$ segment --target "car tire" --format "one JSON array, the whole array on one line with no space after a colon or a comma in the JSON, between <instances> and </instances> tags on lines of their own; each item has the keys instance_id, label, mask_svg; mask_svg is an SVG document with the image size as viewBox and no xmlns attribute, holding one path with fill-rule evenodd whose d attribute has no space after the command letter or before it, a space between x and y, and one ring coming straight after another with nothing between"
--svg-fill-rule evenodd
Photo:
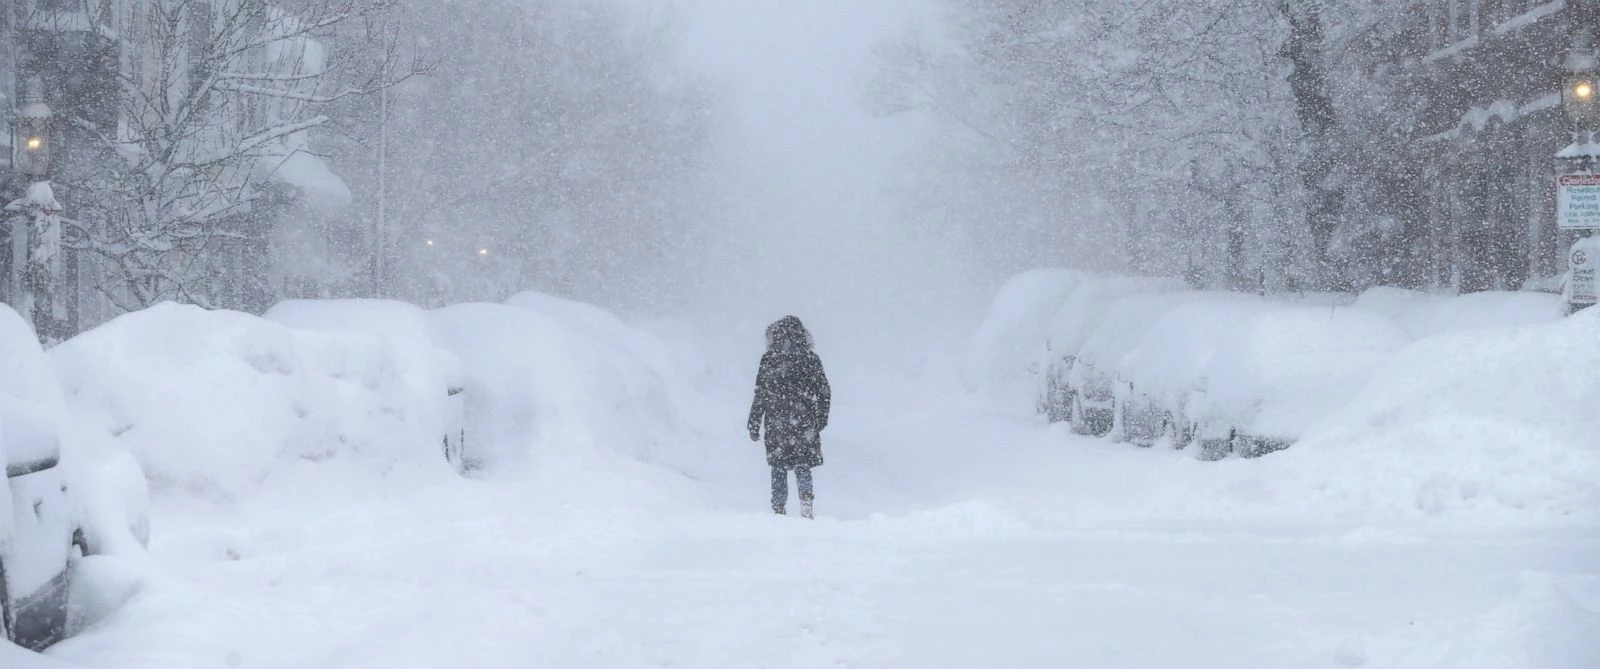
<instances>
[{"instance_id":1,"label":"car tire","mask_svg":"<svg viewBox=\"0 0 1600 669\"><path fill-rule=\"evenodd\" d=\"M0 641L12 641L11 623L12 615L11 603L8 590L8 584L5 567L4 560L0 558Z\"/></svg>"}]
</instances>

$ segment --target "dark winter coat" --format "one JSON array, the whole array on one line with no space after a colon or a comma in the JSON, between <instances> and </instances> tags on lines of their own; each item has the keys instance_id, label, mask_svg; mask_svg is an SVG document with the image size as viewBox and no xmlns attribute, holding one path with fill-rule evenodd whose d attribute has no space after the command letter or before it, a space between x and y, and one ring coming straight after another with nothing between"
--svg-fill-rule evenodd
<instances>
[{"instance_id":1,"label":"dark winter coat","mask_svg":"<svg viewBox=\"0 0 1600 669\"><path fill-rule=\"evenodd\" d=\"M770 326L767 331L768 350L761 358L748 424L752 441L764 433L768 464L772 467L790 469L800 466L817 467L823 464L819 434L827 426L831 401L831 390L820 359L812 350L810 335L796 317L788 316Z\"/></svg>"}]
</instances>

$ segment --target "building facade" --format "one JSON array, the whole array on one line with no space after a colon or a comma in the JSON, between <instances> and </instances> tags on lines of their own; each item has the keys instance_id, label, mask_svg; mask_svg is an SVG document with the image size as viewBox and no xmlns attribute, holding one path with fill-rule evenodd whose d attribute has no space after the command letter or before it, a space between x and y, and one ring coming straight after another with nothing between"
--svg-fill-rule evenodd
<instances>
[{"instance_id":1,"label":"building facade","mask_svg":"<svg viewBox=\"0 0 1600 669\"><path fill-rule=\"evenodd\" d=\"M1409 88L1423 97L1420 123L1411 145L1420 173L1424 217L1422 258L1431 284L1465 290L1549 288L1565 269L1563 252L1575 237L1556 228L1554 177L1558 168L1555 154L1574 139L1564 117L1561 94L1568 72L1563 66L1575 33L1595 34L1597 10L1596 0L1425 0L1410 11L1414 47L1406 54Z\"/></svg>"}]
</instances>

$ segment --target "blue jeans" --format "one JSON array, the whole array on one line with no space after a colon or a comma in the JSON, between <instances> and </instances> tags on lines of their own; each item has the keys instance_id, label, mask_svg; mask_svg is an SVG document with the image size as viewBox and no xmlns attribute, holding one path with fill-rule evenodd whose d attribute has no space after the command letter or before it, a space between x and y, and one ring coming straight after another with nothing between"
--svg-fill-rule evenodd
<instances>
[{"instance_id":1,"label":"blue jeans","mask_svg":"<svg viewBox=\"0 0 1600 669\"><path fill-rule=\"evenodd\" d=\"M771 467L772 505L774 512L784 512L788 497L788 473L786 469L781 467ZM799 497L802 502L810 502L813 498L813 481L811 468L806 466L795 466L794 471L799 490Z\"/></svg>"}]
</instances>

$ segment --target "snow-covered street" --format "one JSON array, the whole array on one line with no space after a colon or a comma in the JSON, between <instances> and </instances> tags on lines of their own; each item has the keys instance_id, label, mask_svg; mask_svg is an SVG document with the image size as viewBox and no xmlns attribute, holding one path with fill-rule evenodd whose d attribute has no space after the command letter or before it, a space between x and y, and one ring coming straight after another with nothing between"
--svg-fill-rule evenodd
<instances>
[{"instance_id":1,"label":"snow-covered street","mask_svg":"<svg viewBox=\"0 0 1600 669\"><path fill-rule=\"evenodd\" d=\"M1600 669L1600 46L1600 2L1071 0L34 0L0 11L0 195L0 435L0 669L1342 669Z\"/></svg>"},{"instance_id":2,"label":"snow-covered street","mask_svg":"<svg viewBox=\"0 0 1600 669\"><path fill-rule=\"evenodd\" d=\"M831 667L1580 667L1599 660L1594 612L1600 605L1600 539L1591 533L1378 521L1333 522L1286 515L1258 520L1194 519L1166 477L1194 477L1224 471L1180 453L1117 446L1048 429L1029 417L996 414L965 398L923 396L891 406L883 394L870 410L843 408L826 467L818 470L820 518L813 522L765 514L765 475L757 450L733 429L701 447L724 450L726 461L695 482L574 461L552 471L350 489L314 478L226 510L173 503L157 508L150 580L112 618L51 652L56 658L95 667Z\"/></svg>"}]
</instances>

